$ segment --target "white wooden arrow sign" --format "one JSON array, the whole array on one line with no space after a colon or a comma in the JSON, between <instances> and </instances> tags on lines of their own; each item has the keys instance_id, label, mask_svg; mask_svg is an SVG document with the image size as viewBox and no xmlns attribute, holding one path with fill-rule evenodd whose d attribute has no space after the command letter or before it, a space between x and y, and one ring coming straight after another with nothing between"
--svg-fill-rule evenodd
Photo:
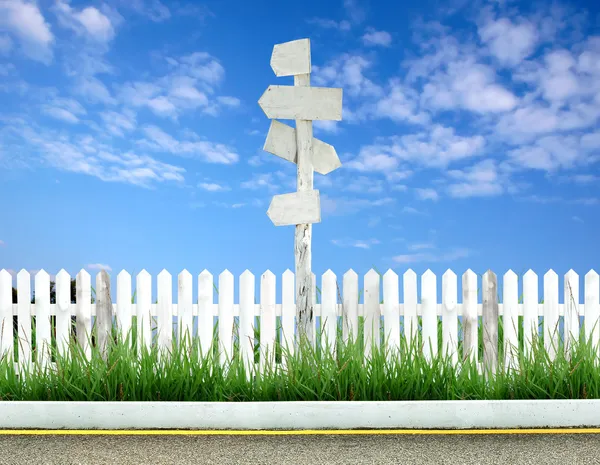
<instances>
[{"instance_id":1,"label":"white wooden arrow sign","mask_svg":"<svg viewBox=\"0 0 600 465\"><path fill-rule=\"evenodd\" d=\"M342 121L342 88L327 88L304 86L284 86L270 85L258 101L260 106L268 118L273 119L318 120L329 120Z\"/></svg>"},{"instance_id":2,"label":"white wooden arrow sign","mask_svg":"<svg viewBox=\"0 0 600 465\"><path fill-rule=\"evenodd\" d=\"M289 161L293 163L297 163L297 150L296 129L275 120L271 120L271 124L263 150ZM313 153L312 160L314 170L320 174L325 175L340 167L341 163L334 147L313 137L312 142Z\"/></svg>"},{"instance_id":3,"label":"white wooden arrow sign","mask_svg":"<svg viewBox=\"0 0 600 465\"><path fill-rule=\"evenodd\" d=\"M309 39L303 39L285 43L274 45L270 63L275 75L279 77L305 74L309 74L311 70L310 43Z\"/></svg>"},{"instance_id":4,"label":"white wooden arrow sign","mask_svg":"<svg viewBox=\"0 0 600 465\"><path fill-rule=\"evenodd\" d=\"M320 206L320 198L318 189L317 190L302 191L274 196L267 212L267 214L273 223L277 226L318 223L321 221Z\"/></svg>"}]
</instances>

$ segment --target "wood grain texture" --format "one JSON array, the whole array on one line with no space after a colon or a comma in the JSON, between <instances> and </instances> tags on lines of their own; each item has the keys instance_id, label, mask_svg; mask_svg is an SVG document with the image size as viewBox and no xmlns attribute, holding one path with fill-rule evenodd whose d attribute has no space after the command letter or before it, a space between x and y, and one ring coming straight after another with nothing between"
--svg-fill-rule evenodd
<instances>
[{"instance_id":1,"label":"wood grain texture","mask_svg":"<svg viewBox=\"0 0 600 465\"><path fill-rule=\"evenodd\" d=\"M319 120L327 120L342 121L342 88L327 88L303 86L288 86L270 85L258 101L261 108L269 119ZM300 76L294 76L295 80Z\"/></svg>"}]
</instances>

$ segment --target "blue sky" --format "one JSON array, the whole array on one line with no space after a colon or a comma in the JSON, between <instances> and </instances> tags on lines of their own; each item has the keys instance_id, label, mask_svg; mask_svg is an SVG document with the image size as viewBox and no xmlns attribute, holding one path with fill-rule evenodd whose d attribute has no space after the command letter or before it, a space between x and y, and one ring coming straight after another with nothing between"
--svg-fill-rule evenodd
<instances>
[{"instance_id":1,"label":"blue sky","mask_svg":"<svg viewBox=\"0 0 600 465\"><path fill-rule=\"evenodd\" d=\"M313 226L313 271L319 276L330 267L339 277L351 267L362 277L371 266L403 274L410 267L420 274L430 267L438 276L438 287L444 270L505 273L510 268L521 276L529 267L541 276L552 267L561 277L571 268L582 276L593 268L599 271L600 49L600 8L593 2L406 2L399 4L360 0L285 2L255 1L162 2L137 0L102 2L0 0L0 268L57 271L108 268L114 280L121 268L136 274L144 268L154 276L165 267L174 276L185 268L195 275L207 268L216 276L226 268L237 277L247 268L257 276L269 269L279 277L286 268L293 269L293 227L275 227L265 213L273 195L295 191L295 166L261 150L270 123L256 102L270 84L293 85L292 77L276 78L269 64L273 44L310 37L313 68L312 85L344 88L343 121L315 123L315 137L334 145L344 166L327 176L315 175L315 185L322 193L322 223Z\"/></svg>"}]
</instances>

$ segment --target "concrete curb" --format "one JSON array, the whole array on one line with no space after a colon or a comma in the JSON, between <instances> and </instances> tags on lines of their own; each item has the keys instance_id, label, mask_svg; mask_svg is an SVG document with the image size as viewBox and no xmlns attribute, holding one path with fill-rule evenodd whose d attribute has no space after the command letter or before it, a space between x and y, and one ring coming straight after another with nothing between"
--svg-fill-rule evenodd
<instances>
[{"instance_id":1,"label":"concrete curb","mask_svg":"<svg viewBox=\"0 0 600 465\"><path fill-rule=\"evenodd\" d=\"M6 401L0 402L0 429L162 429L261 430L372 429L479 429L600 427L600 399L588 400L444 401L333 402L125 402L96 402Z\"/></svg>"}]
</instances>

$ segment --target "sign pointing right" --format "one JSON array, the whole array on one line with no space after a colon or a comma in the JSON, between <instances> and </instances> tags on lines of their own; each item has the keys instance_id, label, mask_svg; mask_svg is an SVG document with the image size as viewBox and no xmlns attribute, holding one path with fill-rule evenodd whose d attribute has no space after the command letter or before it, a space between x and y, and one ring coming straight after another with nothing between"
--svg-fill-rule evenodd
<instances>
[{"instance_id":1,"label":"sign pointing right","mask_svg":"<svg viewBox=\"0 0 600 465\"><path fill-rule=\"evenodd\" d=\"M297 163L297 152L296 129L272 119L271 124L263 150L280 157L293 163ZM341 163L334 147L314 137L312 141L313 152L312 161L314 170L320 174L325 175L340 167Z\"/></svg>"}]
</instances>

